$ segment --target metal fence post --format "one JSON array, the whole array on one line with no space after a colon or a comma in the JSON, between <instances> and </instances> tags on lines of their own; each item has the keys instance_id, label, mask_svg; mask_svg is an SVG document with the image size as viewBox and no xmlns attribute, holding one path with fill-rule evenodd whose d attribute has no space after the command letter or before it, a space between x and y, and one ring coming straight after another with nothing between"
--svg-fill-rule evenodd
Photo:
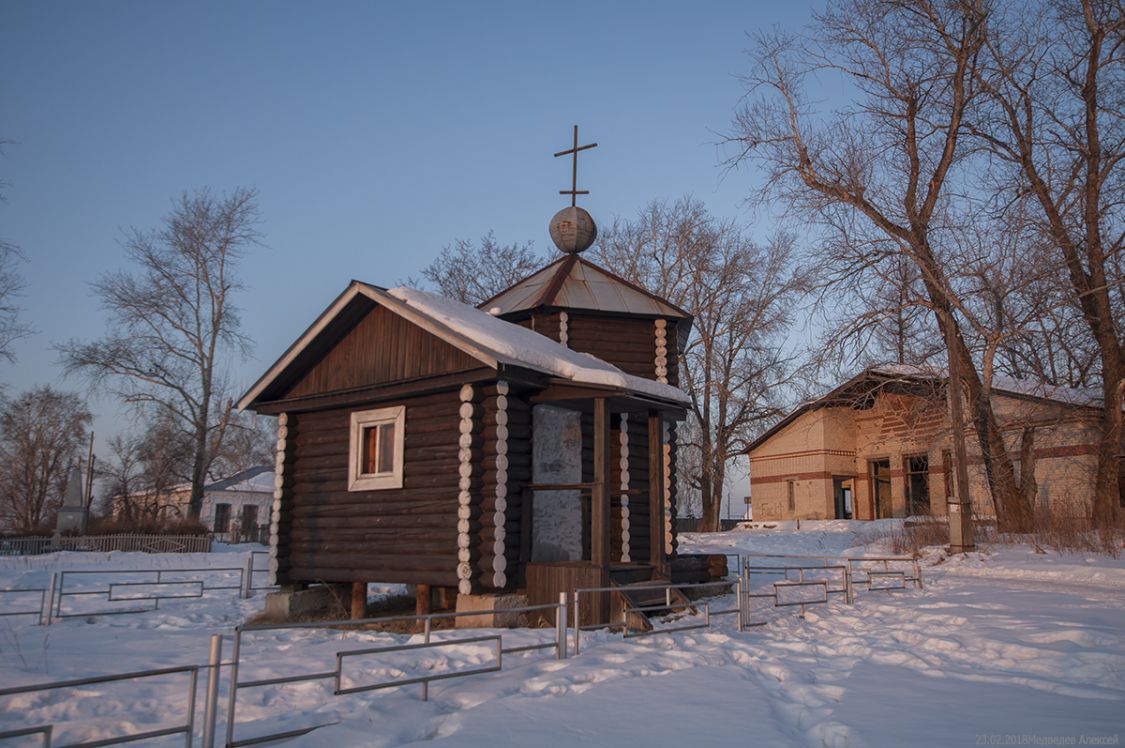
<instances>
[{"instance_id":1,"label":"metal fence post","mask_svg":"<svg viewBox=\"0 0 1125 748\"><path fill-rule=\"evenodd\" d=\"M568 604L567 593L564 591L559 593L559 606L556 612L556 638L557 642L556 653L556 659L566 659L567 655L567 634Z\"/></svg>"},{"instance_id":2,"label":"metal fence post","mask_svg":"<svg viewBox=\"0 0 1125 748\"><path fill-rule=\"evenodd\" d=\"M204 720L202 742L203 748L213 748L214 744L218 698L219 694L222 641L222 634L216 633L211 635L209 659L209 668L205 701Z\"/></svg>"},{"instance_id":3,"label":"metal fence post","mask_svg":"<svg viewBox=\"0 0 1125 748\"><path fill-rule=\"evenodd\" d=\"M424 620L424 643L429 644L430 642L431 628L431 619L428 615ZM422 681L422 697L423 701L428 701L429 691L429 681Z\"/></svg>"},{"instance_id":4,"label":"metal fence post","mask_svg":"<svg viewBox=\"0 0 1125 748\"><path fill-rule=\"evenodd\" d=\"M737 629L740 633L744 631L744 619L745 613L743 603L743 579L741 570L736 584L737 606Z\"/></svg>"},{"instance_id":5,"label":"metal fence post","mask_svg":"<svg viewBox=\"0 0 1125 748\"><path fill-rule=\"evenodd\" d=\"M58 573L59 582L56 593L57 605L54 609L54 614L50 618L57 618L61 616L61 612L62 600L65 583L65 578L66 570Z\"/></svg>"},{"instance_id":6,"label":"metal fence post","mask_svg":"<svg viewBox=\"0 0 1125 748\"><path fill-rule=\"evenodd\" d=\"M253 553L248 554L243 574L241 593L241 597L245 599L251 597L252 593Z\"/></svg>"},{"instance_id":7,"label":"metal fence post","mask_svg":"<svg viewBox=\"0 0 1125 748\"><path fill-rule=\"evenodd\" d=\"M580 635L581 629L580 606L580 593L576 588L574 599L574 656L580 655Z\"/></svg>"},{"instance_id":8,"label":"metal fence post","mask_svg":"<svg viewBox=\"0 0 1125 748\"><path fill-rule=\"evenodd\" d=\"M225 745L229 746L233 741L236 713L238 682L238 674L242 632L241 625L235 628L232 647L229 695L229 702Z\"/></svg>"},{"instance_id":9,"label":"metal fence post","mask_svg":"<svg viewBox=\"0 0 1125 748\"><path fill-rule=\"evenodd\" d=\"M41 625L50 625L52 622L52 614L54 607L54 600L58 574L55 571L51 576L46 595L42 602L40 617L40 621Z\"/></svg>"}]
</instances>

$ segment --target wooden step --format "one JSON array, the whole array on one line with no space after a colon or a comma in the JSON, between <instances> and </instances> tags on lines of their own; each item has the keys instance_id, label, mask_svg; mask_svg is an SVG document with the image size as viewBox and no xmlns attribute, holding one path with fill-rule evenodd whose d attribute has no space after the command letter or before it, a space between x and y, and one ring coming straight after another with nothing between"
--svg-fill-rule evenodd
<instances>
[{"instance_id":1,"label":"wooden step","mask_svg":"<svg viewBox=\"0 0 1125 748\"><path fill-rule=\"evenodd\" d=\"M635 589L650 583L640 582L630 585L620 585L613 583L615 588L612 603L614 621L621 621L621 611L625 608L642 608L646 610L631 610L626 615L626 624L629 629L635 631L647 631L652 630L651 618L670 614L676 612L689 611L694 612L694 607L681 591L673 587L666 591L662 589Z\"/></svg>"},{"instance_id":2,"label":"wooden step","mask_svg":"<svg viewBox=\"0 0 1125 748\"><path fill-rule=\"evenodd\" d=\"M652 565L640 564L624 564L611 566L610 571L610 578L612 583L618 585L626 585L644 582L649 582L653 580L654 567Z\"/></svg>"}]
</instances>

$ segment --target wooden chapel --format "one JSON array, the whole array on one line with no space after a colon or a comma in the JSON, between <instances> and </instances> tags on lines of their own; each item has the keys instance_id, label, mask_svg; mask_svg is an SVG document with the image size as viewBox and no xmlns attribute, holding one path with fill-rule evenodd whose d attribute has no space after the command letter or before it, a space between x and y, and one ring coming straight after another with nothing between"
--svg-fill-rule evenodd
<instances>
[{"instance_id":1,"label":"wooden chapel","mask_svg":"<svg viewBox=\"0 0 1125 748\"><path fill-rule=\"evenodd\" d=\"M597 236L594 221L573 199L579 192L572 183L572 204L554 216L549 229L561 257L476 308L426 292L353 281L239 401L240 408L277 416L276 488L270 527L271 581L291 589L318 583L351 583L358 592L370 582L417 584L420 608L428 608L434 588L464 599L522 591L530 603L555 602L559 591L668 579L676 552L676 422L683 419L689 399L677 388L680 354L692 323L689 313L581 257ZM608 594L584 611L587 622L604 622L610 603Z\"/></svg>"}]
</instances>

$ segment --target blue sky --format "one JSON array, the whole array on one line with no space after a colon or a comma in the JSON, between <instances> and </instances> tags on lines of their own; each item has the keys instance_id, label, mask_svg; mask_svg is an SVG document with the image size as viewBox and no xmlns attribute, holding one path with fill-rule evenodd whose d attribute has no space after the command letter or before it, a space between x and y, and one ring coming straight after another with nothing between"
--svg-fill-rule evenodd
<instances>
[{"instance_id":1,"label":"blue sky","mask_svg":"<svg viewBox=\"0 0 1125 748\"><path fill-rule=\"evenodd\" d=\"M600 146L579 162L580 186L593 192L582 202L600 223L634 212L651 199L694 194L718 215L764 226L770 216L753 215L744 204L752 176L744 172L724 175L716 142L738 104L750 33L775 25L796 29L809 20L808 3L708 2L565 3L19 2L0 0L0 139L12 140L0 162L0 177L9 183L0 211L0 234L26 253L24 316L39 332L17 346L17 364L0 363L0 378L11 395L42 382L79 390L82 383L62 379L52 346L69 338L92 339L104 331L104 317L87 284L102 272L122 268L121 229L155 227L180 192L207 186L220 193L242 185L258 189L264 243L245 260L244 329L257 343L253 358L235 365L231 374L240 386L250 384L353 277L388 286L417 273L449 243L493 231L501 242L533 240L544 253L553 252L545 225L564 200L557 191L569 185L569 165L550 155L568 145L573 123ZM99 438L122 426L113 401L95 398Z\"/></svg>"}]
</instances>

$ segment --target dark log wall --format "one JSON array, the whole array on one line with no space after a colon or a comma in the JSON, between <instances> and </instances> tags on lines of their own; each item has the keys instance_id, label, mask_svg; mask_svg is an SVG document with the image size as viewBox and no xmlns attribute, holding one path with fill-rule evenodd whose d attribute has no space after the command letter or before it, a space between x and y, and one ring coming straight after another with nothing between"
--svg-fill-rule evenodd
<instances>
[{"instance_id":1,"label":"dark log wall","mask_svg":"<svg viewBox=\"0 0 1125 748\"><path fill-rule=\"evenodd\" d=\"M549 313L536 313L531 316L518 321L516 324L534 330L556 342L560 342L560 312L551 312Z\"/></svg>"},{"instance_id":2,"label":"dark log wall","mask_svg":"<svg viewBox=\"0 0 1125 748\"><path fill-rule=\"evenodd\" d=\"M679 371L680 353L677 345L672 342L678 339L670 322L669 327L667 351L667 380L668 384L678 387L680 383Z\"/></svg>"},{"instance_id":3,"label":"dark log wall","mask_svg":"<svg viewBox=\"0 0 1125 748\"><path fill-rule=\"evenodd\" d=\"M441 585L457 585L457 561L459 397L455 390L382 404L289 415L282 521L279 525L279 559L289 582L317 582L373 581ZM347 490L350 412L400 403L406 406L403 488L352 492Z\"/></svg>"},{"instance_id":4,"label":"dark log wall","mask_svg":"<svg viewBox=\"0 0 1125 748\"><path fill-rule=\"evenodd\" d=\"M567 346L574 350L589 353L613 364L627 373L656 380L656 336L653 319L604 316L569 310L567 314ZM560 312L553 311L549 313L538 313L515 322L559 342ZM667 379L669 384L679 386L679 354L676 320L668 320L666 337Z\"/></svg>"},{"instance_id":5,"label":"dark log wall","mask_svg":"<svg viewBox=\"0 0 1125 748\"><path fill-rule=\"evenodd\" d=\"M371 385L375 385L479 368L480 362L412 323L381 307L376 307L369 311L330 351L283 394L286 399Z\"/></svg>"},{"instance_id":6,"label":"dark log wall","mask_svg":"<svg viewBox=\"0 0 1125 748\"><path fill-rule=\"evenodd\" d=\"M629 488L642 493L629 493L630 531L630 559L632 563L644 563L649 561L648 458L647 423L644 417L635 414L628 418L629 450ZM621 475L620 414L614 414L611 420L610 537L611 562L621 563L623 542L622 533L621 490ZM588 482L593 480L593 419L591 414L583 414L581 421L583 445L582 460L582 481ZM590 550L588 535L584 540L584 554L588 559ZM583 518L584 527L589 527L589 516Z\"/></svg>"},{"instance_id":7,"label":"dark log wall","mask_svg":"<svg viewBox=\"0 0 1125 748\"><path fill-rule=\"evenodd\" d=\"M666 521L670 520L671 536L671 548L666 548L667 555L670 559L676 555L678 547L677 515L678 509L678 493L676 476L677 472L678 438L673 424L670 428L665 449L666 454L664 459L666 476L665 490L670 510L670 517L666 518ZM666 532L668 532L668 525L666 525Z\"/></svg>"},{"instance_id":8,"label":"dark log wall","mask_svg":"<svg viewBox=\"0 0 1125 748\"><path fill-rule=\"evenodd\" d=\"M650 562L650 519L648 486L648 440L647 417L640 414L634 414L628 419L630 489L640 489L642 493L632 493L629 497L630 521L630 552L632 563Z\"/></svg>"},{"instance_id":9,"label":"dark log wall","mask_svg":"<svg viewBox=\"0 0 1125 748\"><path fill-rule=\"evenodd\" d=\"M526 394L509 387L506 394L498 383L481 388L482 436L480 521L471 528L480 552L475 559L475 580L479 586L488 589L512 587L520 578L519 560L521 547L522 497L524 487L532 481L531 410ZM498 510L498 480L503 480L506 491ZM503 514L503 525L497 525L497 514ZM503 526L503 533L498 533L497 528ZM502 556L504 560L498 563L497 556Z\"/></svg>"},{"instance_id":10,"label":"dark log wall","mask_svg":"<svg viewBox=\"0 0 1125 748\"><path fill-rule=\"evenodd\" d=\"M569 347L577 351L586 352L613 364L627 373L650 379L655 379L655 338L652 319L640 319L600 317L570 312L568 323Z\"/></svg>"}]
</instances>

